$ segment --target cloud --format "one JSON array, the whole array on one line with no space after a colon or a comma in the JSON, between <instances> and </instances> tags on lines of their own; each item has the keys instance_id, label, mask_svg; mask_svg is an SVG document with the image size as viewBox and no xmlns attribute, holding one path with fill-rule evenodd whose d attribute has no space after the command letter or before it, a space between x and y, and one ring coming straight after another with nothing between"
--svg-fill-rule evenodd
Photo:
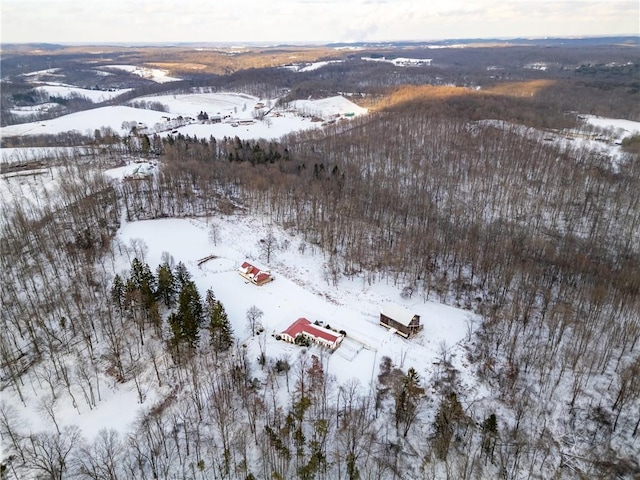
<instances>
[{"instance_id":1,"label":"cloud","mask_svg":"<svg viewBox=\"0 0 640 480\"><path fill-rule=\"evenodd\" d=\"M514 0L510 1L480 0L472 2L460 0L435 0L428 2L408 0L105 0L98 2L81 0L2 0L2 42L180 42L195 41L228 42L259 41L263 42L361 40L425 40L439 38L580 35L637 33L639 7L636 0L614 0L607 2L591 0Z\"/></svg>"}]
</instances>

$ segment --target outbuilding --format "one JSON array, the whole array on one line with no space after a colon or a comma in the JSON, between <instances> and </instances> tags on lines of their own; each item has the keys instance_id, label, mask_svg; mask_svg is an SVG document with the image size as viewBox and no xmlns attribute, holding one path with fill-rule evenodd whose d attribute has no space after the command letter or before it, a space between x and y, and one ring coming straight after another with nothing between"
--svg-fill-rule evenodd
<instances>
[{"instance_id":1,"label":"outbuilding","mask_svg":"<svg viewBox=\"0 0 640 480\"><path fill-rule=\"evenodd\" d=\"M420 323L420 316L395 304L384 304L381 310L380 317L380 325L381 325L389 329L395 329L398 334L406 338L408 338L418 333L423 327Z\"/></svg>"},{"instance_id":2,"label":"outbuilding","mask_svg":"<svg viewBox=\"0 0 640 480\"><path fill-rule=\"evenodd\" d=\"M274 277L272 276L270 271L263 271L258 268L247 262L244 262L238 270L239 274L247 280L257 286L261 286L274 280Z\"/></svg>"}]
</instances>

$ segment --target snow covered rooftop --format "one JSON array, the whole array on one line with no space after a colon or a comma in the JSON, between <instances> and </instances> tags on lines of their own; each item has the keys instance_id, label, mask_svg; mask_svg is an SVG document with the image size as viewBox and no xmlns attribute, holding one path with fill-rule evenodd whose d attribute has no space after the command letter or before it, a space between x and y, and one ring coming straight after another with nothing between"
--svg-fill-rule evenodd
<instances>
[{"instance_id":1,"label":"snow covered rooftop","mask_svg":"<svg viewBox=\"0 0 640 480\"><path fill-rule=\"evenodd\" d=\"M395 304L389 303L383 305L381 312L385 316L394 320L403 325L408 326L413 318L414 318L415 314L410 311L403 308Z\"/></svg>"},{"instance_id":2,"label":"snow covered rooftop","mask_svg":"<svg viewBox=\"0 0 640 480\"><path fill-rule=\"evenodd\" d=\"M334 343L339 339L339 336L330 330L313 324L307 318L299 318L283 332L293 338L302 333L318 338L321 338L329 342Z\"/></svg>"},{"instance_id":3,"label":"snow covered rooftop","mask_svg":"<svg viewBox=\"0 0 640 480\"><path fill-rule=\"evenodd\" d=\"M242 265L238 270L241 275L257 285L261 285L270 281L273 279L269 271L263 271L245 261Z\"/></svg>"}]
</instances>

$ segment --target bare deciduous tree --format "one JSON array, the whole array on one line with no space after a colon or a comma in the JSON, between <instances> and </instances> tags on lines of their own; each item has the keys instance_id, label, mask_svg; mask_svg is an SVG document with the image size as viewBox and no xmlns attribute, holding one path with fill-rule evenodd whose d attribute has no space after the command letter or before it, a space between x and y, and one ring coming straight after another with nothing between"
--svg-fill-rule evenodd
<instances>
[{"instance_id":1,"label":"bare deciduous tree","mask_svg":"<svg viewBox=\"0 0 640 480\"><path fill-rule=\"evenodd\" d=\"M270 229L265 237L259 240L259 246L262 252L265 257L267 263L269 263L272 255L278 248L277 239L274 234L272 229Z\"/></svg>"},{"instance_id":2,"label":"bare deciduous tree","mask_svg":"<svg viewBox=\"0 0 640 480\"><path fill-rule=\"evenodd\" d=\"M252 337L262 328L261 320L263 316L263 311L253 304L247 311L246 313L247 327L247 331L250 332Z\"/></svg>"}]
</instances>

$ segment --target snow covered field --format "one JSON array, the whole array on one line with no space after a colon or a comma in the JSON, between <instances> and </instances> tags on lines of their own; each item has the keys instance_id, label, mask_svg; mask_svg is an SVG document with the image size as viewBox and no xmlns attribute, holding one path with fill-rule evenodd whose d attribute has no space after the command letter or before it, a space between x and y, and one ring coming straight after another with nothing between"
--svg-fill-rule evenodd
<instances>
[{"instance_id":1,"label":"snow covered field","mask_svg":"<svg viewBox=\"0 0 640 480\"><path fill-rule=\"evenodd\" d=\"M167 106L172 119L180 116L191 119L180 121L185 126L175 126L167 121L169 115L165 112L121 106L102 107L66 115L50 120L13 125L0 128L0 136L12 136L54 134L70 131L75 131L92 136L95 130L104 127L109 127L122 136L130 132L130 127L123 128L123 122L140 123L139 127L146 128L148 134L159 133L167 135L173 132L204 138L212 136L219 138L237 136L242 139L275 139L290 133L319 127L320 122L313 122L307 117L315 116L325 120L334 119L339 116L367 114L367 109L358 106L341 95L318 100L301 100L292 102L286 110L276 108L262 120L253 118L257 111L265 113L277 102L273 99L262 100L252 96L238 93L203 93L194 94L148 96L137 98L134 101L158 102ZM198 114L203 111L211 116L227 117L220 123L204 123L196 120ZM242 120L254 121L243 125ZM254 108L262 102L262 108Z\"/></svg>"},{"instance_id":2,"label":"snow covered field","mask_svg":"<svg viewBox=\"0 0 640 480\"><path fill-rule=\"evenodd\" d=\"M57 72L61 69L59 68L49 68L51 69L47 69L35 71L23 74L21 75L24 77L37 77L45 75L57 75Z\"/></svg>"},{"instance_id":3,"label":"snow covered field","mask_svg":"<svg viewBox=\"0 0 640 480\"><path fill-rule=\"evenodd\" d=\"M287 354L294 357L303 349L275 339L274 335L281 332L300 317L325 323L338 330L344 330L358 352L352 360L353 351L341 356L340 349L327 358L328 372L336 377L340 384L356 377L364 387L369 385L382 356L389 356L397 365L413 366L423 378L430 378L443 347L453 352L480 318L470 312L425 300L417 294L411 299L401 299L399 287L381 283L368 284L363 278L340 279L336 286L326 280L323 254L309 245L304 246L305 254L301 253L303 240L274 227L270 227L257 217L230 216L213 218L208 225L204 220L168 219L128 223L121 230L118 237L126 246L134 239L142 240L148 247L146 262L154 266L161 263L162 252L168 252L187 266L202 293L211 288L224 305L237 337L247 344L255 359L258 354L258 337L251 339L246 332L245 312L254 304L265 313L262 321L266 334L266 352L269 357L277 358ZM406 340L378 325L380 309L385 302L398 304L421 316L424 329L414 339ZM245 260L261 268L269 268L276 280L261 287L247 283L236 270ZM279 247L267 265L258 241L270 232L276 236ZM217 257L198 267L196 261L210 255ZM212 242L209 233L212 224L216 229L216 245ZM129 265L123 258L122 269Z\"/></svg>"},{"instance_id":4,"label":"snow covered field","mask_svg":"<svg viewBox=\"0 0 640 480\"><path fill-rule=\"evenodd\" d=\"M143 109L138 109L126 106L108 106L69 114L50 120L13 125L0 128L0 136L12 136L54 134L70 131L75 131L93 136L95 130L104 127L109 127L119 134L129 134L129 129L122 129L123 122L142 122L149 126L165 121L162 112Z\"/></svg>"},{"instance_id":5,"label":"snow covered field","mask_svg":"<svg viewBox=\"0 0 640 480\"><path fill-rule=\"evenodd\" d=\"M585 115L583 118L588 124L605 129L613 129L615 136L615 140L620 140L629 135L640 132L640 122L621 119L614 119L592 115Z\"/></svg>"},{"instance_id":6,"label":"snow covered field","mask_svg":"<svg viewBox=\"0 0 640 480\"><path fill-rule=\"evenodd\" d=\"M43 84L45 85L38 85L36 89L39 90L44 90L50 96L65 98L69 98L74 95L85 97L95 103L100 103L114 98L124 93L131 91L131 89L121 89L109 91L105 90L94 90L65 85Z\"/></svg>"},{"instance_id":7,"label":"snow covered field","mask_svg":"<svg viewBox=\"0 0 640 480\"><path fill-rule=\"evenodd\" d=\"M327 120L337 116L352 114L356 116L367 114L367 109L359 106L342 96L334 96L332 97L316 100L297 100L291 103L292 108L305 114L313 115L321 118Z\"/></svg>"},{"instance_id":8,"label":"snow covered field","mask_svg":"<svg viewBox=\"0 0 640 480\"><path fill-rule=\"evenodd\" d=\"M147 96L136 98L132 101L158 102L168 107L168 111L173 114L179 115L196 117L202 110L209 115L231 115L237 117L246 117L250 118L255 106L260 100L256 97L249 95L238 93L229 92L227 93L202 93Z\"/></svg>"},{"instance_id":9,"label":"snow covered field","mask_svg":"<svg viewBox=\"0 0 640 480\"><path fill-rule=\"evenodd\" d=\"M285 65L281 68L285 68L296 72L308 72L316 70L330 64L341 63L345 60L331 60L329 61L322 61L310 63L297 63Z\"/></svg>"},{"instance_id":10,"label":"snow covered field","mask_svg":"<svg viewBox=\"0 0 640 480\"><path fill-rule=\"evenodd\" d=\"M105 65L100 68L122 70L152 81L159 83L165 83L182 80L179 78L169 76L166 70L129 65Z\"/></svg>"},{"instance_id":11,"label":"snow covered field","mask_svg":"<svg viewBox=\"0 0 640 480\"><path fill-rule=\"evenodd\" d=\"M362 60L366 61L381 62L390 63L396 66L404 67L413 66L426 66L431 65L432 59L423 59L411 58L399 57L391 59L384 57L361 57Z\"/></svg>"},{"instance_id":12,"label":"snow covered field","mask_svg":"<svg viewBox=\"0 0 640 480\"><path fill-rule=\"evenodd\" d=\"M45 113L51 109L59 106L59 104L53 102L41 103L43 104L25 106L15 107L10 109L11 114L19 116L24 116L33 115L41 113Z\"/></svg>"},{"instance_id":13,"label":"snow covered field","mask_svg":"<svg viewBox=\"0 0 640 480\"><path fill-rule=\"evenodd\" d=\"M230 116L236 118L252 118L252 113L257 110L266 111L276 104L277 99L260 99L254 96L237 93L229 92L225 93L201 93L174 95L147 96L134 99L134 101L158 102L167 106L169 111L173 114L196 116L202 111L206 112L209 116L215 115ZM314 100L297 100L289 103L288 108L289 113L299 113L317 116L324 119L328 119L337 115L344 115L351 112L357 115L367 114L367 109L360 107L341 95ZM277 108L273 110L281 112L281 109ZM261 104L263 108L255 108ZM273 121L278 117L270 117Z\"/></svg>"},{"instance_id":14,"label":"snow covered field","mask_svg":"<svg viewBox=\"0 0 640 480\"><path fill-rule=\"evenodd\" d=\"M249 125L241 125L235 126L231 123L207 124L195 123L174 129L175 131L184 135L195 136L199 138L208 138L213 135L215 138L232 137L237 137L243 140L262 139L277 139L290 133L319 127L320 123L314 123L307 119L292 115L283 116L270 118L266 121L258 121ZM170 132L163 132L162 136L170 135Z\"/></svg>"}]
</instances>

